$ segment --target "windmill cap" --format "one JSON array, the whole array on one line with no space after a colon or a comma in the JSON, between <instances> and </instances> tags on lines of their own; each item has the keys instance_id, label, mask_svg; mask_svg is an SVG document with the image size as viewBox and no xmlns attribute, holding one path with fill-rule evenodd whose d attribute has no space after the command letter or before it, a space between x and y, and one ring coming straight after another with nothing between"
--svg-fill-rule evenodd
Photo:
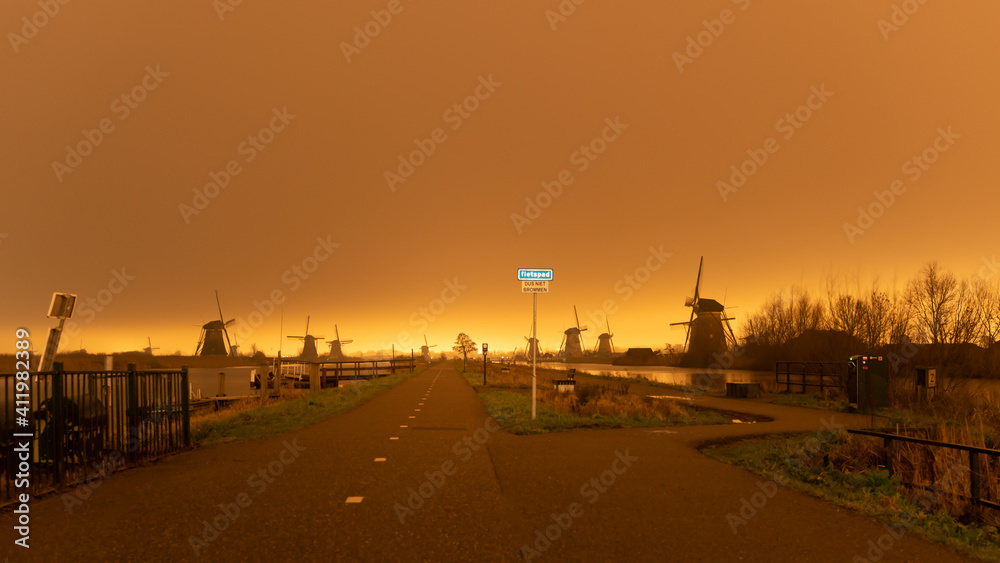
<instances>
[{"instance_id":1,"label":"windmill cap","mask_svg":"<svg viewBox=\"0 0 1000 563\"><path fill-rule=\"evenodd\" d=\"M700 298L698 304L698 311L701 312L716 313L716 312L720 313L724 311L724 306L716 300L712 299Z\"/></svg>"}]
</instances>

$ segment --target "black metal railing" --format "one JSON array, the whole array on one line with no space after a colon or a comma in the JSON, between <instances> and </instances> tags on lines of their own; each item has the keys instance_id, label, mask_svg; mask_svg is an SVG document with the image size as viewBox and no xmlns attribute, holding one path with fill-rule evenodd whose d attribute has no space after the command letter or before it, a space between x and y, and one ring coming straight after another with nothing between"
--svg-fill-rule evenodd
<instances>
[{"instance_id":1,"label":"black metal railing","mask_svg":"<svg viewBox=\"0 0 1000 563\"><path fill-rule=\"evenodd\" d=\"M870 430L860 430L848 429L847 433L882 438L885 451L886 469L890 476L894 476L893 449L893 442L897 441L935 447L964 451L968 453L969 493L967 498L976 504L1000 510L1000 506L996 499L991 500L984 498L982 485L984 477L983 465L980 458L984 455L993 459L993 468L1000 466L1000 450L921 438Z\"/></svg>"},{"instance_id":2,"label":"black metal railing","mask_svg":"<svg viewBox=\"0 0 1000 563\"><path fill-rule=\"evenodd\" d=\"M846 384L848 366L846 362L802 362L780 361L775 363L775 380L779 385L784 385L787 392L791 392L793 386L798 388L797 392L805 393L808 387L816 387L821 393L827 389L843 389Z\"/></svg>"},{"instance_id":3,"label":"black metal railing","mask_svg":"<svg viewBox=\"0 0 1000 563\"><path fill-rule=\"evenodd\" d=\"M186 367L176 370L136 370L133 363L124 371L66 371L58 361L51 372L30 372L27 378L13 374L0 374L0 396L4 401L0 432L0 505L12 502L18 493L28 492L34 494L87 479L91 474L156 458L190 445L189 396ZM29 478L18 477L24 474L26 461Z\"/></svg>"}]
</instances>

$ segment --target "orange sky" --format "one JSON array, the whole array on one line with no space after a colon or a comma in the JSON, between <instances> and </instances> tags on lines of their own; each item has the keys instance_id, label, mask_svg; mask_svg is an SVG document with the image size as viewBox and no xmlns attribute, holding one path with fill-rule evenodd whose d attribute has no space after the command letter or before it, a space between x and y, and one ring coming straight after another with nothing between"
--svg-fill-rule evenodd
<instances>
[{"instance_id":1,"label":"orange sky","mask_svg":"<svg viewBox=\"0 0 1000 563\"><path fill-rule=\"evenodd\" d=\"M251 324L249 315L280 292L286 334L299 334L311 314L310 332L331 338L336 323L351 352L417 345L423 335L448 350L460 330L498 350L524 344L532 305L515 278L517 267L554 268L553 293L539 297L539 335L544 349L556 349L577 304L583 322L595 328L607 301L618 347L683 342L683 333L666 325L688 317L682 302L692 289L700 255L706 256L702 295L726 301L738 318L755 309L771 291L800 283L817 289L827 272L902 283L930 259L962 277L974 274L997 254L995 155L1000 130L999 5L994 2L760 2L586 2L558 18L559 2L246 2L224 12L225 0L169 3L7 1L0 4L0 70L2 215L0 219L0 352L13 351L16 327L28 327L39 350L51 321L44 317L53 291L77 293L82 301L62 349L139 350L150 336L161 353L193 352L201 324L217 318L214 290L220 290L224 315L241 318L240 345L277 350L281 305ZM751 172L741 186L732 185L733 166ZM858 227L859 206L880 215ZM411 172L400 162L420 147ZM583 333L592 348L598 330ZM212 175L227 186L213 192ZM527 210L526 197L544 208Z\"/></svg>"}]
</instances>

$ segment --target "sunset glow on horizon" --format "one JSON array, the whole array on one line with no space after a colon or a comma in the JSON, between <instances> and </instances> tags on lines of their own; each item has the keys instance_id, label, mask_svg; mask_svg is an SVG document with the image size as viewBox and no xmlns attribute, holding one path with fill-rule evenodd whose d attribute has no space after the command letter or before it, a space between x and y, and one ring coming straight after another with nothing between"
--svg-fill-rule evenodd
<instances>
[{"instance_id":1,"label":"sunset glow on horizon","mask_svg":"<svg viewBox=\"0 0 1000 563\"><path fill-rule=\"evenodd\" d=\"M616 350L683 344L685 329L668 324L687 320L700 258L705 257L700 294L724 303L736 329L773 294L798 285L819 296L831 277L851 289L901 290L931 260L960 278L997 275L995 151L1000 142L1000 58L994 29L1000 6L992 2L926 3L900 17L892 0L822 5L725 0L667 5L586 2L566 14L560 3L444 4L386 1L316 6L214 3L141 5L115 0L96 6L71 3L42 18L35 0L0 5L0 23L7 39L0 60L9 87L0 92L5 112L0 174L5 212L0 224L1 353L13 353L16 328L29 328L36 353L57 321L44 317L53 291L78 294L77 311L62 337L60 351L121 352L156 347L155 354L194 354L202 324L224 317L244 354L254 345L268 354L297 352L308 316L310 334L333 340L336 324L348 354L419 350L426 336L434 353L450 352L460 331L498 352L524 348L531 324L531 296L521 292L517 268L552 268L551 292L538 297L538 334L543 352L557 352L576 305L588 349L610 323Z\"/></svg>"}]
</instances>

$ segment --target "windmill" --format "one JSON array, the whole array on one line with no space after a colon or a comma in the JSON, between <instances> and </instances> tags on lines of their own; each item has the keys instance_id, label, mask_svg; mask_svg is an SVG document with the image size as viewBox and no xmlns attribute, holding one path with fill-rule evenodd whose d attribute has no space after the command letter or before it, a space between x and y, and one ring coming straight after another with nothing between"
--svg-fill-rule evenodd
<instances>
[{"instance_id":1,"label":"windmill","mask_svg":"<svg viewBox=\"0 0 1000 563\"><path fill-rule=\"evenodd\" d=\"M537 338L525 336L524 338L527 343L525 349L526 360L530 361L534 353L534 357L539 357L541 354L539 346L539 342Z\"/></svg>"},{"instance_id":2,"label":"windmill","mask_svg":"<svg viewBox=\"0 0 1000 563\"><path fill-rule=\"evenodd\" d=\"M353 340L341 340L339 336L339 330L336 324L335 326L335 331L336 339L326 341L330 346L330 350L329 357L332 359L341 359L345 357L342 348L342 346L353 342ZM307 325L308 327L308 320Z\"/></svg>"},{"instance_id":3,"label":"windmill","mask_svg":"<svg viewBox=\"0 0 1000 563\"><path fill-rule=\"evenodd\" d=\"M159 347L152 347L151 342L151 337L147 337L149 346L145 348L144 347L143 353L149 355L153 355L153 350L159 349Z\"/></svg>"},{"instance_id":4,"label":"windmill","mask_svg":"<svg viewBox=\"0 0 1000 563\"><path fill-rule=\"evenodd\" d=\"M688 322L671 323L671 326L687 325L684 349L685 357L681 363L700 363L715 353L725 353L729 347L735 347L737 343L729 321L735 319L727 316L724 305L713 299L701 298L699 292L703 261L703 256L700 262L694 290L694 297L685 298L685 306L693 308Z\"/></svg>"},{"instance_id":5,"label":"windmill","mask_svg":"<svg viewBox=\"0 0 1000 563\"><path fill-rule=\"evenodd\" d=\"M421 347L421 354L424 361L428 363L431 361L429 349L438 345L428 345L427 337L424 334L425 341L425 345Z\"/></svg>"},{"instance_id":6,"label":"windmill","mask_svg":"<svg viewBox=\"0 0 1000 563\"><path fill-rule=\"evenodd\" d=\"M216 294L217 304L220 316L219 321L211 321L203 325L201 335L196 350L195 355L230 355L235 356L239 345L230 345L229 337L227 327L234 323L235 319L224 322L219 299L218 292L216 289Z\"/></svg>"},{"instance_id":7,"label":"windmill","mask_svg":"<svg viewBox=\"0 0 1000 563\"><path fill-rule=\"evenodd\" d=\"M289 336L286 338L303 340L303 348L299 358L303 360L313 360L318 359L318 355L315 343L316 340L324 338L322 336L316 337L313 336L308 333L308 329L310 317L307 315L306 331L304 336Z\"/></svg>"},{"instance_id":8,"label":"windmill","mask_svg":"<svg viewBox=\"0 0 1000 563\"><path fill-rule=\"evenodd\" d=\"M598 336L598 342L595 348L596 354L604 356L611 355L615 353L612 339L613 335L610 328L609 320L607 320L607 332Z\"/></svg>"},{"instance_id":9,"label":"windmill","mask_svg":"<svg viewBox=\"0 0 1000 563\"><path fill-rule=\"evenodd\" d=\"M580 326L576 307L574 304L574 314L576 322L576 326L565 330L564 333L563 343L560 348L563 352L565 357L582 356L584 348L582 341L582 331L588 330L586 326Z\"/></svg>"}]
</instances>

